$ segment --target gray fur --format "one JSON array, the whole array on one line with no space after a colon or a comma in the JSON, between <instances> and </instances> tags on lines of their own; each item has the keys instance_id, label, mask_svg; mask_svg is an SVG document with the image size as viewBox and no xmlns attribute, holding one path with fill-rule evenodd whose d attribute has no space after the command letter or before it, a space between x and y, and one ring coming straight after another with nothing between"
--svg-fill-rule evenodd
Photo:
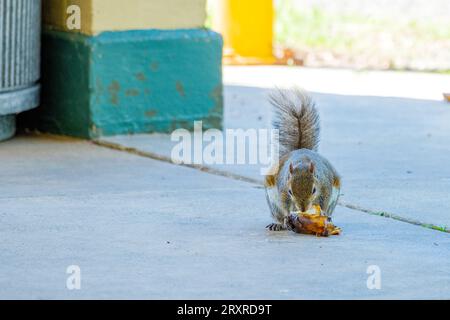
<instances>
[{"instance_id":1,"label":"gray fur","mask_svg":"<svg viewBox=\"0 0 450 320\"><path fill-rule=\"evenodd\" d=\"M280 159L284 158L283 162L276 175L276 185L266 184L266 197L275 222L266 227L270 230L277 231L289 229L287 219L291 211L298 211L298 199L304 195L302 199L309 201L308 205L318 205L322 210L322 214L326 215L330 220L339 198L340 188L340 177L329 161L317 153L320 132L319 117L313 101L307 93L297 88L288 90L278 89L271 93L270 100L275 112L273 124L274 129L279 129L279 143ZM317 189L316 195L312 200L307 191L298 191L299 187L303 186L314 178L314 184ZM309 166L301 165L312 163L316 166L312 175L301 178L307 180L295 179L301 176L302 170L309 170ZM292 194L288 193L290 187L294 192L297 188L297 202L294 203ZM291 165L297 169L295 177L291 171ZM289 183L295 181L294 189Z\"/></svg>"},{"instance_id":2,"label":"gray fur","mask_svg":"<svg viewBox=\"0 0 450 320\"><path fill-rule=\"evenodd\" d=\"M304 91L298 88L291 89L276 89L270 95L269 100L274 107L275 116L274 114L273 128L279 130L279 148L281 157L292 151L300 149L309 149L317 152L319 141L320 131L319 116L314 103L310 96Z\"/></svg>"}]
</instances>

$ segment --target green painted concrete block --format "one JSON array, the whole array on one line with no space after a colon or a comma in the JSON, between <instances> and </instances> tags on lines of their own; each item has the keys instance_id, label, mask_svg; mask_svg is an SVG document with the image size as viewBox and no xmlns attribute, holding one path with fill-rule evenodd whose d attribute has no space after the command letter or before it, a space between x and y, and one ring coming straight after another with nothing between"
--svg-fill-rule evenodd
<instances>
[{"instance_id":1,"label":"green painted concrete block","mask_svg":"<svg viewBox=\"0 0 450 320\"><path fill-rule=\"evenodd\" d=\"M43 35L42 92L42 106L20 118L21 126L37 129L41 131L86 138L95 138L100 136L132 133L169 132L177 128L193 129L194 121L203 120L204 128L221 128L223 113L222 78L222 40L220 35L206 29L188 29L184 30L147 30L116 32L106 32L94 37L77 34L46 30Z\"/></svg>"}]
</instances>

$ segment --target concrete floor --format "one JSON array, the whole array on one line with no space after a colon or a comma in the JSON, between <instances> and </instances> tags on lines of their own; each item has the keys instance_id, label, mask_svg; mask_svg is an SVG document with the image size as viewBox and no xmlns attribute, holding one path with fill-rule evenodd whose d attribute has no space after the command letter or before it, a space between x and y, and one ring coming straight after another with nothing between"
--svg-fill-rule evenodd
<instances>
[{"instance_id":1,"label":"concrete floor","mask_svg":"<svg viewBox=\"0 0 450 320\"><path fill-rule=\"evenodd\" d=\"M267 100L268 91L275 86L288 87L295 85L311 90L321 116L322 131L320 152L331 160L343 177L343 202L377 213L386 212L413 221L450 229L450 143L450 105L443 100L442 94L450 85L450 76L415 73L385 72L353 72L346 70L331 70L276 67L227 67L225 71L225 128L270 128L271 108ZM171 142L169 135L147 135L121 136L102 139L107 142L133 148L153 154L169 157L176 142ZM229 172L262 181L259 165L212 165L215 169ZM332 91L332 84L347 94L322 93L327 90ZM408 87L413 98L406 98ZM354 95L358 92L365 95Z\"/></svg>"},{"instance_id":2,"label":"concrete floor","mask_svg":"<svg viewBox=\"0 0 450 320\"><path fill-rule=\"evenodd\" d=\"M340 237L320 238L299 235L289 232L271 233L263 229L269 220L263 191L260 186L99 147L86 142L74 142L40 138L22 137L2 144L0 174L3 178L0 200L0 231L2 238L0 245L0 298L22 298L45 299L64 298L167 298L171 299L214 298L262 299L267 298L450 298L450 257L449 252L450 238L447 234L342 208L337 209L335 221L345 231ZM70 264L81 267L81 290L66 290L66 269ZM366 268L376 264L381 270L382 290L368 290Z\"/></svg>"},{"instance_id":3,"label":"concrete floor","mask_svg":"<svg viewBox=\"0 0 450 320\"><path fill-rule=\"evenodd\" d=\"M298 235L290 232L272 233L263 229L270 221L263 191L258 183L245 182L167 163L77 140L23 136L0 144L0 235L0 298L65 299L105 298L234 299L297 299L394 298L399 299L450 298L450 234L338 206L334 220L344 231L341 236L322 238ZM450 170L446 168L450 155L448 146L450 106L440 101L396 98L339 96L314 92L323 120L322 152L333 161L344 177L343 201L370 209L388 211L408 218L448 226ZM265 95L268 90L261 86L250 87L235 83L226 86L226 127L266 127L270 120ZM132 137L114 137L106 141L150 152L155 156L170 155L171 144L166 135L139 135ZM75 264L81 268L81 290L68 290L66 268ZM225 166L216 168L260 180L256 166ZM381 290L369 290L367 268L374 265L381 270ZM252 68L240 70L242 79L252 76Z\"/></svg>"}]
</instances>

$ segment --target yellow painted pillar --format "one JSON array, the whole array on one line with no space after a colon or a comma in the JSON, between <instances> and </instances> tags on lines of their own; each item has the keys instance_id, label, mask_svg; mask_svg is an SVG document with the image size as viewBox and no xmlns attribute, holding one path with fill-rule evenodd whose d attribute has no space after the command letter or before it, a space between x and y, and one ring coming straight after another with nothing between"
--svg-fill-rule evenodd
<instances>
[{"instance_id":1,"label":"yellow painted pillar","mask_svg":"<svg viewBox=\"0 0 450 320\"><path fill-rule=\"evenodd\" d=\"M222 34L224 41L224 62L231 64L270 64L276 62L273 53L273 29L274 11L273 0L214 0L218 2L213 6L213 29Z\"/></svg>"}]
</instances>

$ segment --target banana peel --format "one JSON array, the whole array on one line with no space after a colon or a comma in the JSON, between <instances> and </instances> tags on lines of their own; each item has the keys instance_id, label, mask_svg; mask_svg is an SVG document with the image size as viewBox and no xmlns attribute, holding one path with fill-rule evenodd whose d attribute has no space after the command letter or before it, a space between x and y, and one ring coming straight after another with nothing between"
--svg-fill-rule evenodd
<instances>
[{"instance_id":1,"label":"banana peel","mask_svg":"<svg viewBox=\"0 0 450 320\"><path fill-rule=\"evenodd\" d=\"M298 233L315 235L321 237L327 237L331 235L340 235L342 230L329 221L327 216L323 215L320 206L314 206L312 211L304 212L295 212L291 213L288 219L288 222L292 230Z\"/></svg>"}]
</instances>

